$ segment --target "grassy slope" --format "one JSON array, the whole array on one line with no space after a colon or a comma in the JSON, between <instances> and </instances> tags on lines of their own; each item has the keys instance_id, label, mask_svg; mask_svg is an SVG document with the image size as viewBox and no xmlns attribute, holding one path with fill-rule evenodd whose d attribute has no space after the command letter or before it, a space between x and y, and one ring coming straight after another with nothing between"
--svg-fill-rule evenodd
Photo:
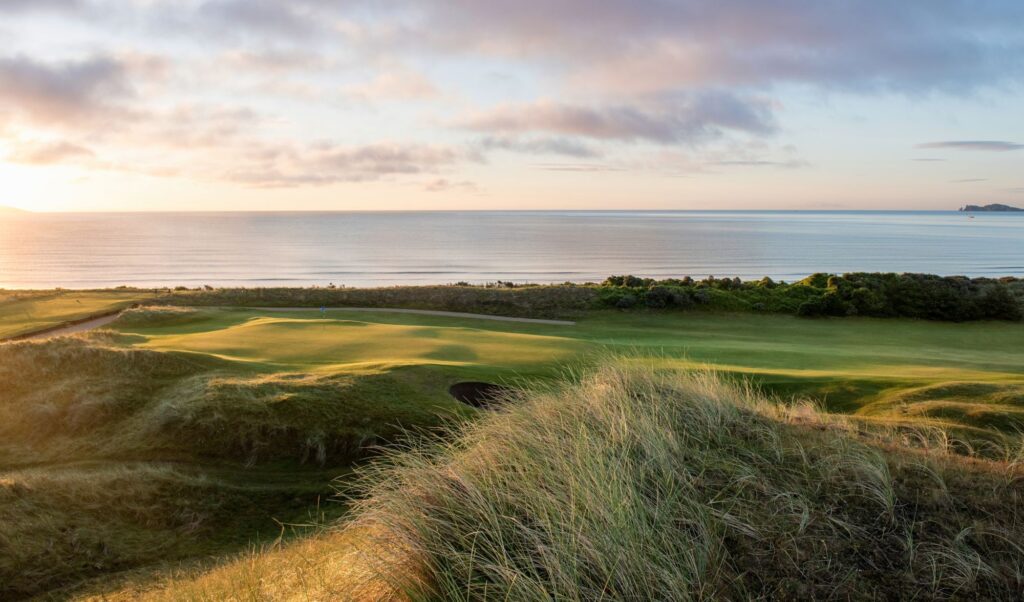
<instances>
[{"instance_id":1,"label":"grassy slope","mask_svg":"<svg viewBox=\"0 0 1024 602\"><path fill-rule=\"evenodd\" d=\"M257 533L276 530L274 520L300 515L330 489L327 475L342 472L365 445L393 437L397 426L432 427L440 418L474 415L444 393L457 380L510 380L553 376L563 367L613 351L653 353L674 367L710 363L727 372L752 375L778 392L826 395L829 407L874 416L876 420L920 422L922 416L975 426L1006 426L1007 418L1020 411L1024 326L1016 324L958 324L859 319L809 321L781 316L610 312L589 314L575 326L552 326L398 314L309 311L282 313L222 309L133 310L116 323L117 334L0 346L0 493L23 501L5 506L0 540L17 541L24 554L0 569L22 593L73 583L81 578L154 562L230 552ZM138 473L115 481L119 487L157 470L164 485L136 493L153 515L96 512L120 499L77 495L53 499L50 490L117 489L95 475L96 463L105 471ZM18 569L25 566L45 566L44 576ZM223 513L234 506L245 509L227 519Z\"/></svg>"},{"instance_id":2,"label":"grassy slope","mask_svg":"<svg viewBox=\"0 0 1024 602\"><path fill-rule=\"evenodd\" d=\"M472 412L447 396L445 375L363 365L347 371L295 371L305 365L264 365L192 353L160 352L131 348L132 337L95 336L0 344L0 549L0 598L6 599L51 590L95 576L156 563L223 554L244 548L260 536L276 537L280 521L304 520L308 511L333 492L331 482L363 454L361 449L395 435L401 426L426 427Z\"/></svg>"},{"instance_id":3,"label":"grassy slope","mask_svg":"<svg viewBox=\"0 0 1024 602\"><path fill-rule=\"evenodd\" d=\"M0 339L7 338L52 327L96 315L118 310L148 298L146 294L135 291L112 291L20 292L16 293L0 291Z\"/></svg>"},{"instance_id":4,"label":"grassy slope","mask_svg":"<svg viewBox=\"0 0 1024 602\"><path fill-rule=\"evenodd\" d=\"M394 454L364 474L369 491L345 526L292 546L251 554L200 575L170 575L149 592L132 587L105 593L104 600L148 599L152 601L282 599L443 600L648 600L672 593L673 599L1011 599L1024 588L1024 482L1020 455L1012 462L985 462L947 454L944 448L908 448L894 432L878 430L867 433L801 405L783 406L706 375L685 375L620 364L607 366L578 382L567 382L463 427L455 438Z\"/></svg>"}]
</instances>

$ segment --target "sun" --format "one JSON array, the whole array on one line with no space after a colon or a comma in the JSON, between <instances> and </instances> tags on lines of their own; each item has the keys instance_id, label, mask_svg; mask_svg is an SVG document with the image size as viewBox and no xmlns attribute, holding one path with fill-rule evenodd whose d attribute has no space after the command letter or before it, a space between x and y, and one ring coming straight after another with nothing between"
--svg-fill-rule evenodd
<instances>
[{"instance_id":1,"label":"sun","mask_svg":"<svg viewBox=\"0 0 1024 602\"><path fill-rule=\"evenodd\" d=\"M67 192L68 176L67 169L62 167L27 165L0 160L0 182L3 182L3 187L0 191L0 206L38 212L54 211L60 208L58 202ZM8 156L8 147L0 140L0 158Z\"/></svg>"}]
</instances>

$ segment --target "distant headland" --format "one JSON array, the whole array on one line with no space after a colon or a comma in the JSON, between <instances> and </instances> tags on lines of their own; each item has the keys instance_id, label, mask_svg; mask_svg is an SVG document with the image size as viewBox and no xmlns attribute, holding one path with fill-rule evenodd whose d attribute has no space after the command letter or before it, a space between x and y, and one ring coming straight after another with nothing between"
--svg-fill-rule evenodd
<instances>
[{"instance_id":1,"label":"distant headland","mask_svg":"<svg viewBox=\"0 0 1024 602\"><path fill-rule=\"evenodd\" d=\"M24 210L12 207L0 205L0 215L7 214L15 214L28 213Z\"/></svg>"},{"instance_id":2,"label":"distant headland","mask_svg":"<svg viewBox=\"0 0 1024 602\"><path fill-rule=\"evenodd\" d=\"M974 205L967 205L961 208L959 211L964 212L1019 212L1024 211L1024 209L1003 204L989 204L984 206Z\"/></svg>"}]
</instances>

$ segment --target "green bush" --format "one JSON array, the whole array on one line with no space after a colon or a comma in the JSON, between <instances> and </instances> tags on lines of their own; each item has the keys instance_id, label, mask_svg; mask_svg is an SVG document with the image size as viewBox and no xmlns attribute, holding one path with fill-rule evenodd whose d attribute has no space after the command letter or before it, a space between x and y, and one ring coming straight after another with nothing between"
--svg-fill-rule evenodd
<instances>
[{"instance_id":1,"label":"green bush","mask_svg":"<svg viewBox=\"0 0 1024 602\"><path fill-rule=\"evenodd\" d=\"M746 282L736 278L717 278L710 276L696 283L691 278L658 280L627 275L609 277L601 287L598 306L623 308L676 309L696 306L725 311L764 311L810 317L842 316L897 317L947 321L994 320L1021 320L1024 313L1024 281L1014 278L993 279L937 276L920 274L852 273L841 275L817 273L795 283L776 282L769 278Z\"/></svg>"}]
</instances>

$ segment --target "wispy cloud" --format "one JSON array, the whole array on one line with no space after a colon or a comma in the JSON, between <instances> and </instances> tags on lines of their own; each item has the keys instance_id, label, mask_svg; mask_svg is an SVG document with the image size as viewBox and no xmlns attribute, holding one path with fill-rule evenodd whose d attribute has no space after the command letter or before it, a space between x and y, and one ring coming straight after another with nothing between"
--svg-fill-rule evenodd
<instances>
[{"instance_id":1,"label":"wispy cloud","mask_svg":"<svg viewBox=\"0 0 1024 602\"><path fill-rule=\"evenodd\" d=\"M16 145L14 149L5 159L11 162L39 165L46 165L64 162L71 160L92 158L94 155L93 151L83 146L66 141L46 141L44 142L29 142Z\"/></svg>"},{"instance_id":2,"label":"wispy cloud","mask_svg":"<svg viewBox=\"0 0 1024 602\"><path fill-rule=\"evenodd\" d=\"M599 156L600 152L591 146L570 138L562 137L525 137L501 135L497 136L486 136L477 141L477 145L484 151L501 150L533 155L543 155L547 154L558 155L580 158L587 158Z\"/></svg>"},{"instance_id":3,"label":"wispy cloud","mask_svg":"<svg viewBox=\"0 0 1024 602\"><path fill-rule=\"evenodd\" d=\"M724 160L711 162L712 165L725 166L760 167L771 167L791 169L805 167L809 165L807 161L796 159L782 161L768 160L756 160Z\"/></svg>"},{"instance_id":4,"label":"wispy cloud","mask_svg":"<svg viewBox=\"0 0 1024 602\"><path fill-rule=\"evenodd\" d=\"M345 95L351 98L367 102L382 100L421 100L435 98L441 94L438 88L424 75L408 69L381 71L371 81L347 86L342 90Z\"/></svg>"},{"instance_id":5,"label":"wispy cloud","mask_svg":"<svg viewBox=\"0 0 1024 602\"><path fill-rule=\"evenodd\" d=\"M951 149L981 151L986 151L1003 152L1024 149L1024 144L1007 141L993 140L952 140L950 141L939 141L919 144L916 148L931 149Z\"/></svg>"},{"instance_id":6,"label":"wispy cloud","mask_svg":"<svg viewBox=\"0 0 1024 602\"><path fill-rule=\"evenodd\" d=\"M423 190L427 192L445 192L453 190L474 191L478 190L477 185L469 181L452 181L445 178L439 178L426 182L423 186Z\"/></svg>"},{"instance_id":7,"label":"wispy cloud","mask_svg":"<svg viewBox=\"0 0 1024 602\"><path fill-rule=\"evenodd\" d=\"M537 164L533 167L545 171L568 172L615 172L625 170L621 167L601 164L577 164L555 163L548 163L544 164Z\"/></svg>"},{"instance_id":8,"label":"wispy cloud","mask_svg":"<svg viewBox=\"0 0 1024 602\"><path fill-rule=\"evenodd\" d=\"M723 92L705 92L652 103L601 105L594 106L547 101L522 104L507 104L472 115L459 124L467 129L511 135L542 132L595 139L652 142L664 144L676 143L697 144L718 138L728 131L760 135L771 134L776 127L769 103L757 98L746 98Z\"/></svg>"},{"instance_id":9,"label":"wispy cloud","mask_svg":"<svg viewBox=\"0 0 1024 602\"><path fill-rule=\"evenodd\" d=\"M389 143L355 146L346 146L324 143L305 147L267 147L251 151L248 167L234 169L222 175L224 179L258 187L286 187L306 185L322 185L340 182L357 182L372 181L391 176L434 173L465 158L456 148L433 145L408 145Z\"/></svg>"}]
</instances>

